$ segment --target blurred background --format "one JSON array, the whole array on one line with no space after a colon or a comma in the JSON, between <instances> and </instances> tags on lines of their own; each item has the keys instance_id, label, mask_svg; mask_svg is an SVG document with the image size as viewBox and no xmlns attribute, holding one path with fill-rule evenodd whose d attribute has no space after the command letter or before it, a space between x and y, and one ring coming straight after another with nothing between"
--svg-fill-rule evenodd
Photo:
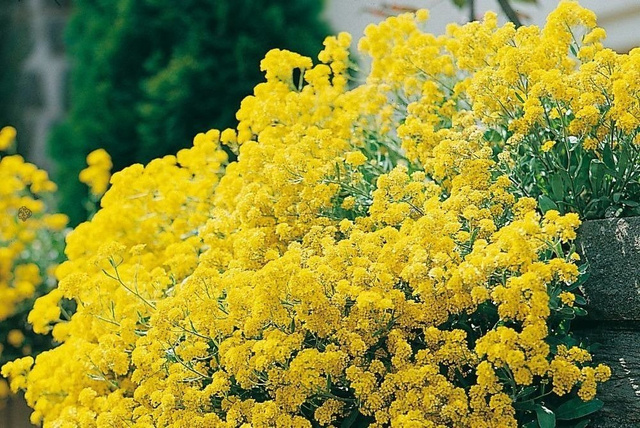
<instances>
[{"instance_id":1,"label":"blurred background","mask_svg":"<svg viewBox=\"0 0 640 428\"><path fill-rule=\"evenodd\" d=\"M85 155L100 146L112 155L115 171L136 162L145 162L188 146L196 132L235 126L234 114L242 100L262 78L258 63L269 49L276 47L290 49L315 58L327 34L346 31L354 35L354 47L365 26L406 10L426 7L432 12L428 27L432 33L442 33L448 22L463 23L473 18L481 18L486 10L496 10L506 22L504 0L221 0L0 0L0 126L12 124L18 131L18 152L37 165L49 171L61 190L60 209L70 215L73 224L83 221L86 212L81 202L86 198L86 187L78 182L77 173L85 167ZM595 11L608 34L607 45L622 53L640 44L640 32L635 30L640 18L640 0L583 0L581 4ZM522 24L543 25L547 14L559 3L551 0L526 1L510 0L510 4Z\"/></svg>"}]
</instances>

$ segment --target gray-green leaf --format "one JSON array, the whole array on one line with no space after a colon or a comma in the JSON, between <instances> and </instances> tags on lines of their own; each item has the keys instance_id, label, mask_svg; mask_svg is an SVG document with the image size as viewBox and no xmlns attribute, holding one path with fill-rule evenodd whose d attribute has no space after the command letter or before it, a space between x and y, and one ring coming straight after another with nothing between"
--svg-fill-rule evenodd
<instances>
[{"instance_id":1,"label":"gray-green leaf","mask_svg":"<svg viewBox=\"0 0 640 428\"><path fill-rule=\"evenodd\" d=\"M556 409L555 413L558 420L568 420L577 419L593 413L601 409L604 404L600 399L596 399L586 402L582 401L578 396L564 403Z\"/></svg>"},{"instance_id":2,"label":"gray-green leaf","mask_svg":"<svg viewBox=\"0 0 640 428\"><path fill-rule=\"evenodd\" d=\"M539 205L543 213L545 213L550 210L558 210L558 206L556 204L552 199L545 195L540 195L538 199Z\"/></svg>"},{"instance_id":3,"label":"gray-green leaf","mask_svg":"<svg viewBox=\"0 0 640 428\"><path fill-rule=\"evenodd\" d=\"M547 408L542 405L538 405L535 410L536 412L538 424L540 428L555 428L556 424L556 417L553 411Z\"/></svg>"}]
</instances>

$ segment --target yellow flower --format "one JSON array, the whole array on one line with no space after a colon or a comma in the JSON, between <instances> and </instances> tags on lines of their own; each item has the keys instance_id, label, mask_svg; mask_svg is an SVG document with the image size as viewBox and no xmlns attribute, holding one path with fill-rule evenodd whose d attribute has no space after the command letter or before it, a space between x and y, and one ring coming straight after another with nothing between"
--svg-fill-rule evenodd
<instances>
[{"instance_id":1,"label":"yellow flower","mask_svg":"<svg viewBox=\"0 0 640 428\"><path fill-rule=\"evenodd\" d=\"M26 354L32 353L30 346L23 346L26 338L34 333L20 321L33 305L34 300L50 291L56 284L50 272L62 256L60 247L64 240L64 231L67 221L66 215L53 213L50 205L56 185L50 181L46 172L27 162L20 155L0 156L0 322L4 323L4 331L8 331L5 342L0 343L0 349L12 347ZM15 128L5 127L0 132L0 142L15 139ZM45 341L35 340L38 346Z\"/></svg>"},{"instance_id":2,"label":"yellow flower","mask_svg":"<svg viewBox=\"0 0 640 428\"><path fill-rule=\"evenodd\" d=\"M4 126L0 131L0 151L6 150L11 147L15 139L17 134L16 129L10 126Z\"/></svg>"},{"instance_id":3,"label":"yellow flower","mask_svg":"<svg viewBox=\"0 0 640 428\"><path fill-rule=\"evenodd\" d=\"M15 329L9 331L7 336L7 340L11 345L15 347L19 347L23 344L25 337L22 331Z\"/></svg>"},{"instance_id":4,"label":"yellow flower","mask_svg":"<svg viewBox=\"0 0 640 428\"><path fill-rule=\"evenodd\" d=\"M65 214L53 214L45 217L44 221L47 226L53 230L57 231L61 231L67 226L69 219Z\"/></svg>"},{"instance_id":5,"label":"yellow flower","mask_svg":"<svg viewBox=\"0 0 640 428\"><path fill-rule=\"evenodd\" d=\"M87 155L86 159L88 166L98 166L103 167L106 169L110 169L112 166L111 159L107 152L103 149L98 149L93 151Z\"/></svg>"},{"instance_id":6,"label":"yellow flower","mask_svg":"<svg viewBox=\"0 0 640 428\"><path fill-rule=\"evenodd\" d=\"M416 18L418 22L427 21L429 18L429 11L425 9L420 9L416 11Z\"/></svg>"},{"instance_id":7,"label":"yellow flower","mask_svg":"<svg viewBox=\"0 0 640 428\"><path fill-rule=\"evenodd\" d=\"M86 158L88 167L82 170L79 175L80 181L88 185L90 188L91 193L97 196L104 194L108 186L110 177L111 176L110 171L113 166L109 154L103 149L97 149L90 153Z\"/></svg>"},{"instance_id":8,"label":"yellow flower","mask_svg":"<svg viewBox=\"0 0 640 428\"><path fill-rule=\"evenodd\" d=\"M543 152L547 152L549 151L555 146L556 142L557 141L548 140L550 141L546 141L541 147L541 149Z\"/></svg>"},{"instance_id":9,"label":"yellow flower","mask_svg":"<svg viewBox=\"0 0 640 428\"><path fill-rule=\"evenodd\" d=\"M354 152L350 152L345 155L345 162L350 165L354 167L356 167L364 165L367 159L365 155L362 152L358 151L352 151Z\"/></svg>"},{"instance_id":10,"label":"yellow flower","mask_svg":"<svg viewBox=\"0 0 640 428\"><path fill-rule=\"evenodd\" d=\"M221 133L220 140L221 142L228 145L236 142L237 141L236 132L232 129L226 129Z\"/></svg>"},{"instance_id":11,"label":"yellow flower","mask_svg":"<svg viewBox=\"0 0 640 428\"><path fill-rule=\"evenodd\" d=\"M574 304L575 300L575 296L573 293L567 292L561 292L559 296L560 300L566 305L572 307Z\"/></svg>"}]
</instances>

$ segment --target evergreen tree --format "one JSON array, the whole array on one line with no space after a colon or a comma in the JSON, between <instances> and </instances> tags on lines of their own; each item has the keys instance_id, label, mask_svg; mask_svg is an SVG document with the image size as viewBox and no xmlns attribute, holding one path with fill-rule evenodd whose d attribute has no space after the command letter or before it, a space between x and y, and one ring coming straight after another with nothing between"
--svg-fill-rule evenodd
<instances>
[{"instance_id":1,"label":"evergreen tree","mask_svg":"<svg viewBox=\"0 0 640 428\"><path fill-rule=\"evenodd\" d=\"M86 155L96 148L103 147L111 154L116 171L135 162L145 163L156 157L177 152L181 148L188 146L196 133L213 128L231 127L235 125L234 113L242 100L263 77L258 64L268 50L278 46L315 57L328 30L320 18L322 0L184 0L179 2L167 0L76 0L66 36L71 64L71 108L67 119L55 128L49 140L50 151L57 164L56 178L62 193L61 209L69 214L74 224L84 219L83 199L87 192L77 179L78 172L83 168Z\"/></svg>"}]
</instances>

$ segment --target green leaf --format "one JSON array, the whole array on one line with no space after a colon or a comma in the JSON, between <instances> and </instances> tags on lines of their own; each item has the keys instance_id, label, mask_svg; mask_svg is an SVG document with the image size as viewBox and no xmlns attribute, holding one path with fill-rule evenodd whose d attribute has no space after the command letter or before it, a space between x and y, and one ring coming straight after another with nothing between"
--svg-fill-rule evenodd
<instances>
[{"instance_id":1,"label":"green leaf","mask_svg":"<svg viewBox=\"0 0 640 428\"><path fill-rule=\"evenodd\" d=\"M521 389L517 394L518 399L522 399L531 395L539 390L539 386L529 386ZM528 401L522 400L515 403L514 402L514 406L519 404L524 405L530 401ZM532 410L534 409L530 409L528 410Z\"/></svg>"},{"instance_id":2,"label":"green leaf","mask_svg":"<svg viewBox=\"0 0 640 428\"><path fill-rule=\"evenodd\" d=\"M556 200L563 200L564 198L564 185L562 177L557 174L552 176L550 181L551 187L552 192Z\"/></svg>"},{"instance_id":3,"label":"green leaf","mask_svg":"<svg viewBox=\"0 0 640 428\"><path fill-rule=\"evenodd\" d=\"M605 165L612 173L616 174L616 169L617 171L616 165L610 144L604 144L604 146L602 152L602 159Z\"/></svg>"},{"instance_id":4,"label":"green leaf","mask_svg":"<svg viewBox=\"0 0 640 428\"><path fill-rule=\"evenodd\" d=\"M570 52L575 56L577 56L577 52L576 47L572 44L570 45L569 46Z\"/></svg>"},{"instance_id":5,"label":"green leaf","mask_svg":"<svg viewBox=\"0 0 640 428\"><path fill-rule=\"evenodd\" d=\"M578 165L577 169L574 176L574 181L577 191L578 195L583 189L588 187L589 173L589 160L582 156L581 155Z\"/></svg>"},{"instance_id":6,"label":"green leaf","mask_svg":"<svg viewBox=\"0 0 640 428\"><path fill-rule=\"evenodd\" d=\"M624 177L628 164L629 158L628 154L626 150L622 150L618 155L618 161L616 169L617 173L616 177L621 181Z\"/></svg>"},{"instance_id":7,"label":"green leaf","mask_svg":"<svg viewBox=\"0 0 640 428\"><path fill-rule=\"evenodd\" d=\"M582 401L578 396L562 404L556 409L555 413L558 420L571 420L580 418L593 413L601 409L604 404L600 399L596 399L586 402Z\"/></svg>"},{"instance_id":8,"label":"green leaf","mask_svg":"<svg viewBox=\"0 0 640 428\"><path fill-rule=\"evenodd\" d=\"M537 405L535 409L537 417L538 424L540 428L555 428L556 424L556 415L551 410L547 408L542 405Z\"/></svg>"},{"instance_id":9,"label":"green leaf","mask_svg":"<svg viewBox=\"0 0 640 428\"><path fill-rule=\"evenodd\" d=\"M589 171L589 179L591 183L594 196L600 193L601 188L604 181L605 171L605 167L602 161L595 159L593 159L590 164Z\"/></svg>"},{"instance_id":10,"label":"green leaf","mask_svg":"<svg viewBox=\"0 0 640 428\"><path fill-rule=\"evenodd\" d=\"M575 318L575 308L564 306L557 312L564 316L564 318L568 319L572 319Z\"/></svg>"},{"instance_id":11,"label":"green leaf","mask_svg":"<svg viewBox=\"0 0 640 428\"><path fill-rule=\"evenodd\" d=\"M489 129L484 133L484 137L487 141L492 143L496 143L501 142L502 138L501 134L497 131L493 129Z\"/></svg>"},{"instance_id":12,"label":"green leaf","mask_svg":"<svg viewBox=\"0 0 640 428\"><path fill-rule=\"evenodd\" d=\"M573 310L575 315L580 316L585 316L589 313L584 309L579 307L574 307Z\"/></svg>"},{"instance_id":13,"label":"green leaf","mask_svg":"<svg viewBox=\"0 0 640 428\"><path fill-rule=\"evenodd\" d=\"M584 428L588 426L591 421L588 419L584 420L583 420L574 425L572 428Z\"/></svg>"},{"instance_id":14,"label":"green leaf","mask_svg":"<svg viewBox=\"0 0 640 428\"><path fill-rule=\"evenodd\" d=\"M545 340L548 344L554 347L554 349L558 347L559 345L563 345L565 344L564 341L554 336L548 336Z\"/></svg>"},{"instance_id":15,"label":"green leaf","mask_svg":"<svg viewBox=\"0 0 640 428\"><path fill-rule=\"evenodd\" d=\"M543 213L545 213L550 210L558 210L558 206L556 204L552 199L545 195L540 195L538 199L539 205Z\"/></svg>"},{"instance_id":16,"label":"green leaf","mask_svg":"<svg viewBox=\"0 0 640 428\"><path fill-rule=\"evenodd\" d=\"M514 409L519 410L529 411L533 411L536 409L536 405L534 401L532 400L528 400L521 402L517 402L513 404Z\"/></svg>"},{"instance_id":17,"label":"green leaf","mask_svg":"<svg viewBox=\"0 0 640 428\"><path fill-rule=\"evenodd\" d=\"M348 417L344 419L340 426L340 428L351 428L356 420L359 414L359 410L358 408L354 408L351 412Z\"/></svg>"},{"instance_id":18,"label":"green leaf","mask_svg":"<svg viewBox=\"0 0 640 428\"><path fill-rule=\"evenodd\" d=\"M584 284L590 276L590 272L581 272L577 280L573 283L566 287L566 291L572 291L576 289L580 286ZM586 263L581 266L586 266L587 264Z\"/></svg>"}]
</instances>

